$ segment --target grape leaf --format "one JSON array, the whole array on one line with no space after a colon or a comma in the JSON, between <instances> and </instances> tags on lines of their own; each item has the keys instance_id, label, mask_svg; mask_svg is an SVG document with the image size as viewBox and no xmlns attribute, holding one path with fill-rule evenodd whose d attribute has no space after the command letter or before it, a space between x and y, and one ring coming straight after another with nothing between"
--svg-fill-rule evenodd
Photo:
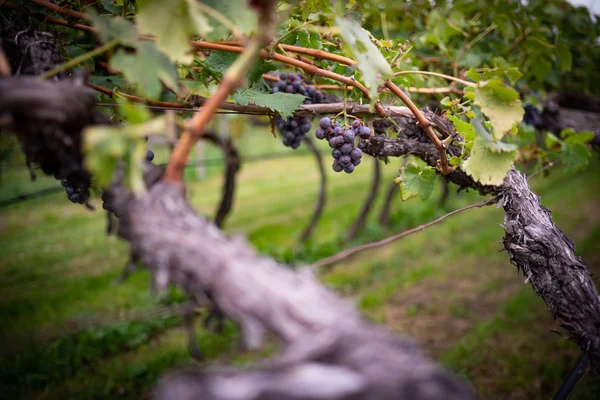
<instances>
[{"instance_id":1,"label":"grape leaf","mask_svg":"<svg viewBox=\"0 0 600 400\"><path fill-rule=\"evenodd\" d=\"M212 51L211 53L204 62L204 66L214 72L219 76L222 76L227 70L236 60L240 54L218 51ZM248 73L249 86L250 86L259 80L261 80L262 74L279 69L275 63L266 61L260 58L252 67Z\"/></svg>"},{"instance_id":2,"label":"grape leaf","mask_svg":"<svg viewBox=\"0 0 600 400\"><path fill-rule=\"evenodd\" d=\"M302 17L305 21L309 16L311 13L319 13L317 12L327 13L331 11L331 2L328 0L305 0L302 4Z\"/></svg>"},{"instance_id":3,"label":"grape leaf","mask_svg":"<svg viewBox=\"0 0 600 400\"><path fill-rule=\"evenodd\" d=\"M200 9L190 0L173 0L169 1L157 0L137 0L139 11L136 18L139 31L143 34L151 34L156 37L156 46L173 61L189 64L192 60L192 56L188 54L191 49L190 37L197 32L205 34L212 31L212 27L208 23L208 18L204 17Z\"/></svg>"},{"instance_id":4,"label":"grape leaf","mask_svg":"<svg viewBox=\"0 0 600 400\"><path fill-rule=\"evenodd\" d=\"M131 47L137 47L139 42L135 26L133 23L121 17L101 17L94 9L89 9L86 13L89 17L100 38L104 43L116 39L121 43Z\"/></svg>"},{"instance_id":5,"label":"grape leaf","mask_svg":"<svg viewBox=\"0 0 600 400\"><path fill-rule=\"evenodd\" d=\"M470 156L467 160L463 161L462 167L464 171L478 181L484 184L497 185L501 185L507 173L518 156L518 150L500 152L494 151L488 147L486 139L478 135L472 147Z\"/></svg>"},{"instance_id":6,"label":"grape leaf","mask_svg":"<svg viewBox=\"0 0 600 400\"><path fill-rule=\"evenodd\" d=\"M162 89L161 81L167 86L176 91L178 87L177 72L174 66L164 54L160 53L152 42L141 42L136 53L127 53L123 49L119 49L111 59L110 63L110 67L116 70L123 72L129 83L136 85L139 91L147 97L154 100L160 96Z\"/></svg>"},{"instance_id":7,"label":"grape leaf","mask_svg":"<svg viewBox=\"0 0 600 400\"><path fill-rule=\"evenodd\" d=\"M260 58L252 67L248 73L248 85L250 86L258 81L262 78L262 75L268 72L277 70L278 68L275 63L266 61Z\"/></svg>"},{"instance_id":8,"label":"grape leaf","mask_svg":"<svg viewBox=\"0 0 600 400\"><path fill-rule=\"evenodd\" d=\"M204 62L204 66L221 75L233 64L239 55L239 54L227 52L219 51L211 51L210 55L206 58Z\"/></svg>"},{"instance_id":9,"label":"grape leaf","mask_svg":"<svg viewBox=\"0 0 600 400\"><path fill-rule=\"evenodd\" d=\"M406 201L419 195L422 200L426 200L432 193L434 186L436 173L434 168L423 164L418 164L411 160L401 171L401 176L397 177L395 181L399 184L402 201Z\"/></svg>"},{"instance_id":10,"label":"grape leaf","mask_svg":"<svg viewBox=\"0 0 600 400\"><path fill-rule=\"evenodd\" d=\"M559 43L556 48L556 56L559 67L561 71L571 71L572 65L572 54L569 48L569 46L563 43Z\"/></svg>"},{"instance_id":11,"label":"grape leaf","mask_svg":"<svg viewBox=\"0 0 600 400\"><path fill-rule=\"evenodd\" d=\"M457 117L452 115L448 115L448 119L452 122L456 130L467 142L471 142L475 139L476 135L474 128L470 123L464 121Z\"/></svg>"},{"instance_id":12,"label":"grape leaf","mask_svg":"<svg viewBox=\"0 0 600 400\"><path fill-rule=\"evenodd\" d=\"M565 142L569 144L582 143L587 143L595 138L595 134L590 131L582 131L577 133L574 129L570 128L566 128L560 132L560 136L565 139Z\"/></svg>"},{"instance_id":13,"label":"grape leaf","mask_svg":"<svg viewBox=\"0 0 600 400\"><path fill-rule=\"evenodd\" d=\"M474 104L480 107L482 111L491 123L493 130L494 137L499 140L517 124L522 120L524 113L518 93L513 89L504 86L503 82L496 80L489 81L481 81L475 89L475 99Z\"/></svg>"},{"instance_id":14,"label":"grape leaf","mask_svg":"<svg viewBox=\"0 0 600 400\"><path fill-rule=\"evenodd\" d=\"M393 73L391 68L381 53L371 41L367 33L358 23L342 18L337 17L335 22L341 30L341 35L349 51L358 62L357 66L361 73L365 84L369 90L372 106L378 96L378 87L386 80L392 78Z\"/></svg>"},{"instance_id":15,"label":"grape leaf","mask_svg":"<svg viewBox=\"0 0 600 400\"><path fill-rule=\"evenodd\" d=\"M232 97L235 102L243 106L247 105L251 103L261 106L267 107L273 111L278 112L284 119L293 116L293 114L304 101L307 97L297 94L292 94L279 92L277 93L269 93L252 87L250 88L236 92Z\"/></svg>"},{"instance_id":16,"label":"grape leaf","mask_svg":"<svg viewBox=\"0 0 600 400\"><path fill-rule=\"evenodd\" d=\"M320 35L316 32L310 32L306 29L299 29L297 32L297 38L298 42L301 47L316 49L320 49L323 47L321 41Z\"/></svg>"},{"instance_id":17,"label":"grape leaf","mask_svg":"<svg viewBox=\"0 0 600 400\"><path fill-rule=\"evenodd\" d=\"M563 142L561 149L560 158L566 165L566 171L571 173L585 169L588 165L591 158L591 153L589 149L585 144L581 143L571 143Z\"/></svg>"},{"instance_id":18,"label":"grape leaf","mask_svg":"<svg viewBox=\"0 0 600 400\"><path fill-rule=\"evenodd\" d=\"M514 143L506 143L498 140L494 140L492 136L485 128L477 116L476 118L473 118L471 123L478 137L484 139L487 147L491 150L497 152L507 152L515 150L518 148L518 145Z\"/></svg>"},{"instance_id":19,"label":"grape leaf","mask_svg":"<svg viewBox=\"0 0 600 400\"><path fill-rule=\"evenodd\" d=\"M248 7L249 2L246 0L202 0L203 3L217 11L223 16L229 20L241 34L248 36L256 30L257 26L257 22L256 13ZM231 34L230 27L225 26L218 21L209 16L212 26L216 29L207 36L208 39L213 40L225 39Z\"/></svg>"}]
</instances>

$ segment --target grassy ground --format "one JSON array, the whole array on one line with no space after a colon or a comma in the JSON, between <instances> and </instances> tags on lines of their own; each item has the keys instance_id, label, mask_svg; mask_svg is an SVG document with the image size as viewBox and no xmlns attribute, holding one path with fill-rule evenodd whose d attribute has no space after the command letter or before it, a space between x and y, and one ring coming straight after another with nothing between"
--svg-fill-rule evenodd
<instances>
[{"instance_id":1,"label":"grassy ground","mask_svg":"<svg viewBox=\"0 0 600 400\"><path fill-rule=\"evenodd\" d=\"M122 285L115 281L127 259L127 245L116 238L104 236L105 220L103 212L91 212L68 202L62 192L0 209L0 310L2 347L0 363L0 398L139 398L166 370L191 363L187 350L187 337L178 318L158 317L137 322L125 322L79 331L76 325L87 317L127 315L130 311L183 301L177 290L154 298L148 291L148 273L138 272ZM502 211L492 207L472 210L386 247L365 252L340 265L322 279L328 285L351 299L371 318L400 333L414 337L429 354L468 378L484 398L541 399L552 397L580 353L576 346L549 331L556 327L544 305L510 263L506 254L500 251ZM227 222L227 232L242 232L263 252L298 265L331 254L351 244L342 239L360 207L371 180L371 160L365 160L353 175L328 173L328 205L309 245L300 247L295 241L310 218L318 187L318 176L312 157L290 153L287 157L243 164L233 213ZM600 213L600 179L597 162L587 171L571 177L556 169L549 178L536 177L532 183L560 227L575 240L578 251L597 274L600 267ZM427 201L394 202L392 231L376 226L376 212L356 243L375 239L418 225L452 209L481 200L476 193L452 194L443 209L438 206L439 191ZM256 357L239 349L239 330L230 322L220 336L198 329L198 341L210 363L248 364ZM220 196L219 165L208 169L209 178L189 185L191 204L211 216ZM3 172L0 200L32 190L26 181L27 171L12 168ZM284 150L279 141L242 138L240 145L243 156ZM600 397L600 382L588 375L573 398L592 399ZM395 176L397 161L383 168L386 184ZM218 157L218 150L209 147L205 158ZM386 185L382 185L375 211L379 210ZM56 184L43 178L37 187ZM274 349L268 346L262 356Z\"/></svg>"}]
</instances>

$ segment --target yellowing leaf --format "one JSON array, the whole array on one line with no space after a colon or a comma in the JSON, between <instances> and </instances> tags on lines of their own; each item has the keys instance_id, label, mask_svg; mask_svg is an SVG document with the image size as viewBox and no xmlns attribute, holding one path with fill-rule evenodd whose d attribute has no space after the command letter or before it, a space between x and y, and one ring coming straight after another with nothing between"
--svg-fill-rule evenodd
<instances>
[{"instance_id":1,"label":"yellowing leaf","mask_svg":"<svg viewBox=\"0 0 600 400\"><path fill-rule=\"evenodd\" d=\"M514 150L513 151L495 152L487 146L485 138L478 136L475 140L472 148L470 157L464 161L462 165L465 172L471 176L477 181L483 184L494 185L501 185L507 173L518 156L518 151Z\"/></svg>"},{"instance_id":2,"label":"yellowing leaf","mask_svg":"<svg viewBox=\"0 0 600 400\"><path fill-rule=\"evenodd\" d=\"M365 84L369 90L371 101L373 105L378 95L378 87L386 80L392 78L393 72L391 68L377 47L372 43L370 38L366 31L357 23L343 18L336 18L336 24L341 30L341 35L350 52L358 62L357 66L362 74Z\"/></svg>"},{"instance_id":3,"label":"yellowing leaf","mask_svg":"<svg viewBox=\"0 0 600 400\"><path fill-rule=\"evenodd\" d=\"M499 140L517 124L523 119L524 111L517 92L497 83L500 81L481 81L475 91L475 105L479 106L484 115L488 118L492 126L494 137Z\"/></svg>"},{"instance_id":4,"label":"yellowing leaf","mask_svg":"<svg viewBox=\"0 0 600 400\"><path fill-rule=\"evenodd\" d=\"M194 33L193 24L189 15L186 0L173 0L169 1L159 0L138 0L139 11L136 17L138 28L141 34L152 34L156 39L156 46L163 52L173 61L184 63L186 64L192 62L192 56L188 54L191 49L190 39L192 34Z\"/></svg>"},{"instance_id":5,"label":"yellowing leaf","mask_svg":"<svg viewBox=\"0 0 600 400\"><path fill-rule=\"evenodd\" d=\"M419 195L422 200L426 200L430 195L434 187L436 172L432 167L411 161L401 170L402 174L395 181L399 184L402 201L406 201Z\"/></svg>"}]
</instances>

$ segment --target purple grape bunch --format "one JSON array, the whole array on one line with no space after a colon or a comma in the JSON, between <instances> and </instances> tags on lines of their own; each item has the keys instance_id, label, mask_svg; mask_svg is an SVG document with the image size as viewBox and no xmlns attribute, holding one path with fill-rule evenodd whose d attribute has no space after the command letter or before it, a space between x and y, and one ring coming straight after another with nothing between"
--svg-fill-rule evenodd
<instances>
[{"instance_id":1,"label":"purple grape bunch","mask_svg":"<svg viewBox=\"0 0 600 400\"><path fill-rule=\"evenodd\" d=\"M308 81L304 81L301 73L280 73L278 81L273 84L272 93L282 92L296 94L300 94L306 97L304 104L311 104L322 103L325 99L324 94L311 86L307 86ZM275 120L275 124L278 130L282 135L284 145L293 149L297 149L300 145L305 136L311 129L310 118L305 116L293 117L284 120L279 114Z\"/></svg>"},{"instance_id":2,"label":"purple grape bunch","mask_svg":"<svg viewBox=\"0 0 600 400\"><path fill-rule=\"evenodd\" d=\"M358 119L354 120L350 127L345 130L338 121L333 122L329 117L325 117L320 120L319 127L316 131L315 135L317 139L321 140L326 139L332 149L333 162L332 169L336 172L341 172L352 173L356 167L361 163L362 157L362 152L359 148L355 147L355 140L357 136L365 140L371 136L371 130Z\"/></svg>"}]
</instances>

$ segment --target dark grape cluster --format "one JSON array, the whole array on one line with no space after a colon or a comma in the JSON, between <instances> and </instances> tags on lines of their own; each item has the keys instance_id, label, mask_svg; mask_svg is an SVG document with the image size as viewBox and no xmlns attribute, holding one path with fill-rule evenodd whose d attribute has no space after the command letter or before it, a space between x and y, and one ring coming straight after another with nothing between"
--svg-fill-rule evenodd
<instances>
[{"instance_id":1,"label":"dark grape cluster","mask_svg":"<svg viewBox=\"0 0 600 400\"><path fill-rule=\"evenodd\" d=\"M68 198L72 203L85 204L87 205L87 202L90 196L90 192L89 190L91 182L91 176L87 173L80 172L71 174L66 177L61 179L61 183L65 190Z\"/></svg>"},{"instance_id":2,"label":"dark grape cluster","mask_svg":"<svg viewBox=\"0 0 600 400\"><path fill-rule=\"evenodd\" d=\"M367 127L358 119L354 120L350 127L346 130L337 121L333 123L329 117L325 117L320 120L319 127L316 131L315 135L317 139L321 140L326 139L332 149L333 162L332 169L336 172L341 172L352 173L357 165L361 164L362 152L359 148L355 147L355 140L357 136L365 140L371 136L371 130Z\"/></svg>"},{"instance_id":3,"label":"dark grape cluster","mask_svg":"<svg viewBox=\"0 0 600 400\"><path fill-rule=\"evenodd\" d=\"M304 104L311 104L322 103L325 99L324 94L311 86L307 86L308 81L304 81L301 73L281 73L277 82L273 85L272 89L273 93L282 92L296 94L300 94L306 97ZM310 131L311 126L309 117L303 116L284 119L278 115L275 121L276 126L283 137L283 144L294 149L299 147L306 133Z\"/></svg>"}]
</instances>

